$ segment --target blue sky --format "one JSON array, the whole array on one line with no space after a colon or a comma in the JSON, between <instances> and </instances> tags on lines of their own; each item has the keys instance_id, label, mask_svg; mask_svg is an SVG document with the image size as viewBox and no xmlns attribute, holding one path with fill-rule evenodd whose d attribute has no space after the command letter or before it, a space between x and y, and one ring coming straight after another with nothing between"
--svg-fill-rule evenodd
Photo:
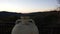
<instances>
[{"instance_id":1,"label":"blue sky","mask_svg":"<svg viewBox=\"0 0 60 34\"><path fill-rule=\"evenodd\" d=\"M18 12L19 13L20 12L24 13L33 12L42 11L51 10L57 7L58 3L57 5L57 0L0 0L0 11L5 11Z\"/></svg>"}]
</instances>

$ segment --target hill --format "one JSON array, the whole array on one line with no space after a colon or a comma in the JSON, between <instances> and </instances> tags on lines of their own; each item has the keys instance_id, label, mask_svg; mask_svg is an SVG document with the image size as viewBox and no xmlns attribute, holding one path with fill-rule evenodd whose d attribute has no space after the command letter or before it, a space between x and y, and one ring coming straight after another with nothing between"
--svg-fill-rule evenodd
<instances>
[{"instance_id":1,"label":"hill","mask_svg":"<svg viewBox=\"0 0 60 34\"><path fill-rule=\"evenodd\" d=\"M15 21L21 17L19 16L30 16L30 18L32 18L35 22L39 30L40 34L45 34L43 33L47 34L50 34L51 33L55 34L59 33L60 34L60 12L58 11L59 12L55 11L43 12L37 12L26 14L19 13L15 13L3 11L4 12L0 12L0 34L11 34L11 31L15 24ZM53 30L53 31L52 32L52 30ZM48 33L48 32L49 32L50 33Z\"/></svg>"}]
</instances>

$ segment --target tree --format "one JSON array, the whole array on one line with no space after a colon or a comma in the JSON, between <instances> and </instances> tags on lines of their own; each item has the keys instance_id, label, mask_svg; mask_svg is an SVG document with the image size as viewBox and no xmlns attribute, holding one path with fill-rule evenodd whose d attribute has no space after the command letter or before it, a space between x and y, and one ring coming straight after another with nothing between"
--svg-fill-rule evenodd
<instances>
[{"instance_id":1,"label":"tree","mask_svg":"<svg viewBox=\"0 0 60 34\"><path fill-rule=\"evenodd\" d=\"M57 4L58 2L57 7L55 10L60 11L60 0L57 0Z\"/></svg>"},{"instance_id":2,"label":"tree","mask_svg":"<svg viewBox=\"0 0 60 34\"><path fill-rule=\"evenodd\" d=\"M60 0L56 0L58 1L58 4L60 4Z\"/></svg>"}]
</instances>

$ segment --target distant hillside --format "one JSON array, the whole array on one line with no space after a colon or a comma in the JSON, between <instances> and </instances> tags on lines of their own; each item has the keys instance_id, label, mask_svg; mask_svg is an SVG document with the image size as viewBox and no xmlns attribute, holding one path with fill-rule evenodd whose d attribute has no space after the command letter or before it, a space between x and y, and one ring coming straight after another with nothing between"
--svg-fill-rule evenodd
<instances>
[{"instance_id":1,"label":"distant hillside","mask_svg":"<svg viewBox=\"0 0 60 34\"><path fill-rule=\"evenodd\" d=\"M9 21L15 21L15 20L20 18L20 16L25 16L23 15L28 16L29 16L33 19L37 18L40 19L38 18L43 18L51 14L58 14L59 13L60 15L60 12L55 11L45 12L36 12L27 14L17 13L9 12L5 11L1 11L3 12L0 12L0 20Z\"/></svg>"},{"instance_id":2,"label":"distant hillside","mask_svg":"<svg viewBox=\"0 0 60 34\"><path fill-rule=\"evenodd\" d=\"M18 13L9 12L3 11L1 12L0 13L0 20L7 21L13 21L17 19L15 18L19 18L17 17L21 16L21 13L18 14Z\"/></svg>"}]
</instances>

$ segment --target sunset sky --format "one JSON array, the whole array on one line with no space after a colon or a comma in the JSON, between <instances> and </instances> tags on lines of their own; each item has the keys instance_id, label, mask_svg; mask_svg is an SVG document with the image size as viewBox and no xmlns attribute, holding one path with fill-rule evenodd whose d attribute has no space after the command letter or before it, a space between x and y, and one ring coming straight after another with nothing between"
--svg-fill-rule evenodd
<instances>
[{"instance_id":1,"label":"sunset sky","mask_svg":"<svg viewBox=\"0 0 60 34\"><path fill-rule=\"evenodd\" d=\"M0 0L0 11L7 11L12 12L16 12L20 13L18 12L24 13L35 12L40 11L44 11L51 10L57 7L58 3L57 5L57 0Z\"/></svg>"}]
</instances>

